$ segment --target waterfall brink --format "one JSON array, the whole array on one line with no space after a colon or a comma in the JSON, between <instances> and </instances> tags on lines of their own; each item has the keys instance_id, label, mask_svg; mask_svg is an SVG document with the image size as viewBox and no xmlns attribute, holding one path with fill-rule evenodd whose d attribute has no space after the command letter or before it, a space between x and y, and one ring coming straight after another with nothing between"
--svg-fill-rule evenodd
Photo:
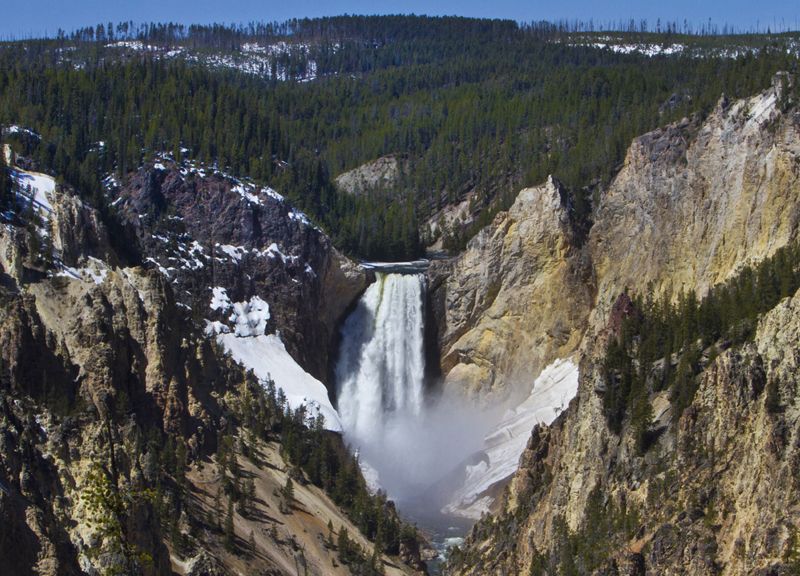
<instances>
[{"instance_id":1,"label":"waterfall brink","mask_svg":"<svg viewBox=\"0 0 800 576\"><path fill-rule=\"evenodd\" d=\"M425 281L423 274L389 274L377 273L377 280L367 290L343 327L341 352L336 371L338 386L338 407L346 433L354 443L360 446L380 441L386 430L387 418L416 417L422 413L424 390L424 321L423 300Z\"/></svg>"}]
</instances>

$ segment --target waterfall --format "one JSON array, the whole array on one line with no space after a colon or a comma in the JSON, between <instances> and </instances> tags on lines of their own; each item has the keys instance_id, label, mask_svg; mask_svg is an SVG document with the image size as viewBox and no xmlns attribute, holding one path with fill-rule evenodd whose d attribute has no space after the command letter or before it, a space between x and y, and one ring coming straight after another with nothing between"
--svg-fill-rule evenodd
<instances>
[{"instance_id":1,"label":"waterfall","mask_svg":"<svg viewBox=\"0 0 800 576\"><path fill-rule=\"evenodd\" d=\"M339 412L345 440L359 455L359 461L370 485L384 489L395 500L410 505L440 481L481 447L488 424L486 417L475 407L457 397L425 394L424 312L425 274L393 273L396 269L376 271L376 281L366 291L344 324L336 373Z\"/></svg>"},{"instance_id":2,"label":"waterfall","mask_svg":"<svg viewBox=\"0 0 800 576\"><path fill-rule=\"evenodd\" d=\"M336 371L338 390L338 406L345 432L349 439L360 447L380 442L387 428L387 420L420 416L423 406L424 354L424 325L423 302L425 280L422 274L388 274L377 272L375 281L364 294L342 329L342 345Z\"/></svg>"}]
</instances>

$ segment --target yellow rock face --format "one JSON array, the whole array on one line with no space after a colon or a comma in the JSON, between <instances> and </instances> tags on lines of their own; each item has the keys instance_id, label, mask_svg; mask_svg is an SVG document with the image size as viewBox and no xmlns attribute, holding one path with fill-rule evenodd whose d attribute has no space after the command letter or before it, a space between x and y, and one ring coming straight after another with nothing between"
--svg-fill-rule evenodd
<instances>
[{"instance_id":1,"label":"yellow rock face","mask_svg":"<svg viewBox=\"0 0 800 576\"><path fill-rule=\"evenodd\" d=\"M585 527L590 496L596 487L607 502L637 510L637 526L644 527L612 550L619 574L747 574L779 572L793 549L800 513L796 504L800 420L797 343L800 338L800 292L783 301L761 319L753 341L722 351L697 378L697 393L679 418L672 414L666 390L650 397L654 415L662 431L659 441L643 456L637 455L630 429L619 436L606 426L602 405L606 379L598 360L604 354L604 340L597 338L606 325L609 310L621 290L677 295L682 288L702 293L735 274L745 263L756 262L798 238L800 206L800 113L780 110L781 93L778 85L758 96L729 104L723 100L702 124L685 121L643 136L632 143L624 166L603 196L582 258L590 263L596 290L589 319L562 303L552 310L539 306L551 324L557 314L569 335L587 326L580 348L581 376L577 398L551 427L535 428L501 508L514 523L497 522L498 531L488 537L475 530L464 548L469 561L454 574L526 573L555 547L558 537L554 519L561 517L572 531ZM548 264L534 268L526 290L516 288L515 295L548 302L569 301L574 283L556 284L551 271L578 259L568 251L566 258L550 252ZM524 325L537 333L509 336L521 342L542 342L549 351L559 342L544 330L541 318ZM493 345L514 362L512 347L497 338ZM499 293L514 285L501 277ZM772 384L772 409L765 388ZM513 298L509 306L523 307ZM568 351L570 338L560 348ZM486 325L482 319L473 330Z\"/></svg>"},{"instance_id":2,"label":"yellow rock face","mask_svg":"<svg viewBox=\"0 0 800 576\"><path fill-rule=\"evenodd\" d=\"M558 357L568 356L577 348L586 325L591 302L591 283L579 249L575 247L568 212L558 183L551 179L542 186L523 190L509 211L498 215L493 223L477 235L458 259L445 264L435 263L432 300L437 304L446 388L457 390L482 402L495 403L528 389L542 368Z\"/></svg>"},{"instance_id":3,"label":"yellow rock face","mask_svg":"<svg viewBox=\"0 0 800 576\"><path fill-rule=\"evenodd\" d=\"M778 105L778 88L773 88L763 94L731 104L721 101L706 122L698 128L686 122L653 132L635 140L629 150L625 164L604 197L590 235L589 246L598 281L598 304L595 315L606 313L619 291L626 286L636 292L644 292L650 284L656 293L671 292L676 295L682 289L694 289L702 295L710 287L729 278L745 263L762 259L797 237L798 199L800 192L800 141L797 122L781 114Z\"/></svg>"}]
</instances>

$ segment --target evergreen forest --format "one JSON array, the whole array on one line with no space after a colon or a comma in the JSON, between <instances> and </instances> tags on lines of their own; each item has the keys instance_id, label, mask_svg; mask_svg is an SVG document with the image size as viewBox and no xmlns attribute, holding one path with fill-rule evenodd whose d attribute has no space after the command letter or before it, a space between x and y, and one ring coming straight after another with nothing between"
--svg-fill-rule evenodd
<instances>
[{"instance_id":1,"label":"evergreen forest","mask_svg":"<svg viewBox=\"0 0 800 576\"><path fill-rule=\"evenodd\" d=\"M330 234L338 246L356 257L395 260L417 257L439 235L451 252L459 249L499 211L509 207L521 187L540 183L551 173L568 187L577 220L590 227L592 206L621 163L632 138L666 123L710 111L724 94L734 99L767 87L776 70L796 71L798 57L786 47L791 35L719 36L687 35L672 25L656 32L632 27L620 38L663 45L682 43L696 48L672 55L627 53L596 47L590 31L543 23L524 25L509 21L460 18L343 17L230 27L162 25L105 24L46 39L0 43L0 125L28 127L39 139L20 131L9 135L17 150L33 158L41 169L61 176L97 207L105 206L103 181L109 174L121 179L163 152L267 184L291 199ZM344 172L385 156L399 157L400 173L388 184L354 195L338 189L333 179ZM469 199L469 218L435 230L424 224L444 207ZM744 52L733 57L712 47L745 44ZM245 64L252 54L262 54L259 70Z\"/></svg>"}]
</instances>

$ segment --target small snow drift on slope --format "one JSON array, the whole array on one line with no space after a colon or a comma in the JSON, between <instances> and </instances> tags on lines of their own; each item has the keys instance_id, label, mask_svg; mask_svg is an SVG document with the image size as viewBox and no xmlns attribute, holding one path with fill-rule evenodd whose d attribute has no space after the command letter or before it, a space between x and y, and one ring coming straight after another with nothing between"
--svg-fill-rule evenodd
<instances>
[{"instance_id":1,"label":"small snow drift on slope","mask_svg":"<svg viewBox=\"0 0 800 576\"><path fill-rule=\"evenodd\" d=\"M482 512L487 511L492 500L482 494L496 483L508 478L516 472L520 457L526 446L532 430L536 424L550 424L567 406L578 390L579 367L570 359L557 360L545 368L535 381L530 395L517 407L506 412L501 420L485 438L484 458L476 464L466 467L466 477L461 488L455 492L449 504L442 510L446 513L479 518Z\"/></svg>"},{"instance_id":2,"label":"small snow drift on slope","mask_svg":"<svg viewBox=\"0 0 800 576\"><path fill-rule=\"evenodd\" d=\"M110 269L107 263L99 259L90 256L86 259L84 267L69 267L65 265L61 265L59 270L55 274L55 276L64 277L93 283L99 285L103 283L108 275Z\"/></svg>"},{"instance_id":3,"label":"small snow drift on slope","mask_svg":"<svg viewBox=\"0 0 800 576\"><path fill-rule=\"evenodd\" d=\"M257 378L265 381L271 378L275 383L276 387L282 389L290 406L295 409L302 405L308 407L309 416L324 415L326 429L338 432L342 430L339 416L330 401L324 384L305 371L289 354L278 334L267 334L270 315L269 305L256 295L246 302L231 302L224 287L213 287L210 308L222 314L228 314L225 321L207 321L206 334L213 336L231 358L253 371Z\"/></svg>"},{"instance_id":4,"label":"small snow drift on slope","mask_svg":"<svg viewBox=\"0 0 800 576\"><path fill-rule=\"evenodd\" d=\"M34 210L40 215L45 223L49 220L53 212L52 201L55 193L56 185L54 178L44 174L25 171L18 168L11 169L12 176L19 189L21 200L25 202L32 202ZM45 231L49 228L45 226Z\"/></svg>"}]
</instances>

